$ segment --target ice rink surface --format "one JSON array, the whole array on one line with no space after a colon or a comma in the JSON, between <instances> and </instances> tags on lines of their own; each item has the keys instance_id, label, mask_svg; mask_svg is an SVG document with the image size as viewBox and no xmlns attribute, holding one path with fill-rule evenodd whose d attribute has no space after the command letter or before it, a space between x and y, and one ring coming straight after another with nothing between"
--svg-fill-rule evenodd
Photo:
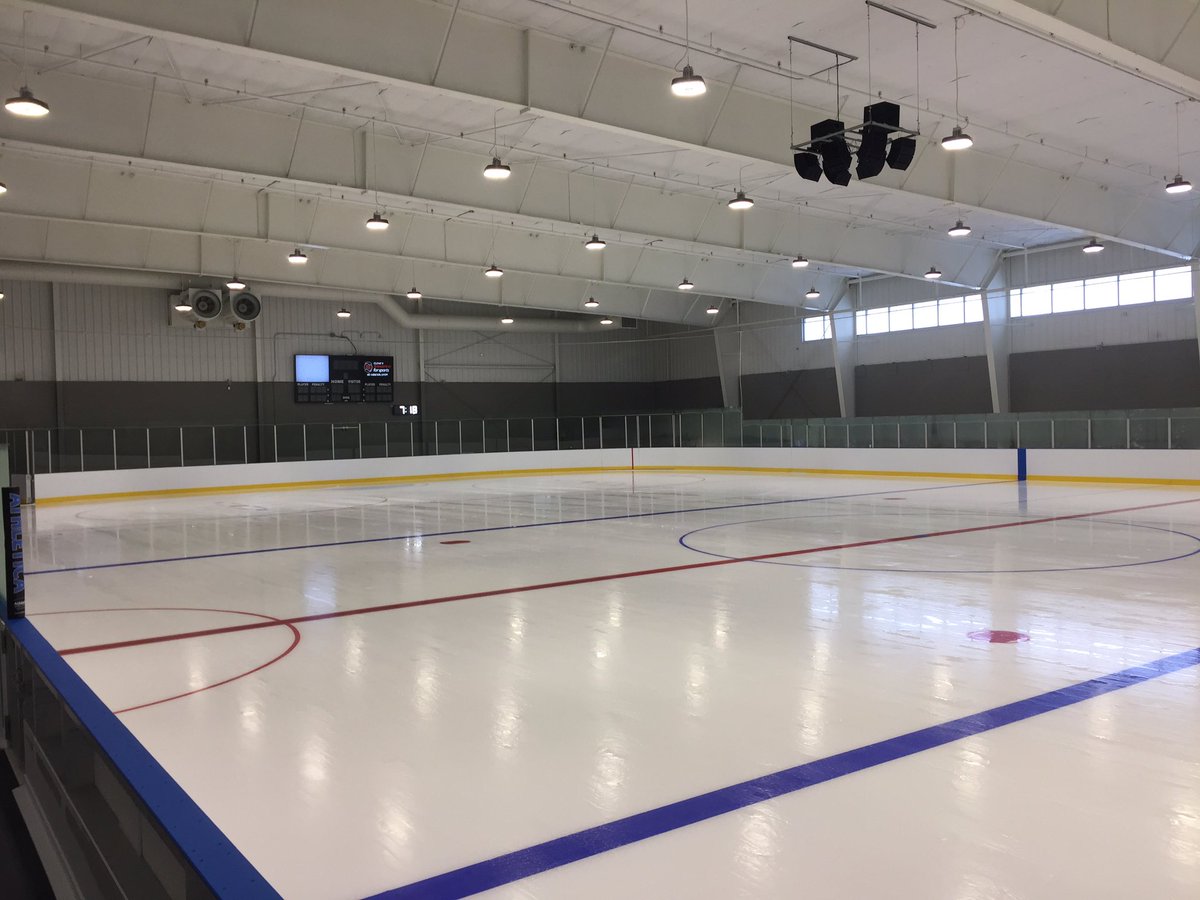
<instances>
[{"instance_id":1,"label":"ice rink surface","mask_svg":"<svg viewBox=\"0 0 1200 900\"><path fill-rule=\"evenodd\" d=\"M1200 491L1157 488L661 472L512 478L81 504L36 509L27 520L30 620L285 898L449 897L485 887L487 898L816 898L940 900L1200 898L1200 676L1200 560ZM997 644L978 639L986 629L1017 631L1029 640Z\"/></svg>"}]
</instances>

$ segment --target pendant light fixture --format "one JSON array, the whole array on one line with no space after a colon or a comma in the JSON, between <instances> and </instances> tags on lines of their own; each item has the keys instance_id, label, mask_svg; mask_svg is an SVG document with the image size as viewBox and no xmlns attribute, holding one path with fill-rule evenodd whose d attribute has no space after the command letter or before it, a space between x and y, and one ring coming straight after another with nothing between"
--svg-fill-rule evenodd
<instances>
[{"instance_id":1,"label":"pendant light fixture","mask_svg":"<svg viewBox=\"0 0 1200 900\"><path fill-rule=\"evenodd\" d=\"M193 306L183 298L185 298L187 294L180 294L180 300L174 306L174 310L181 313L192 312Z\"/></svg>"},{"instance_id":2,"label":"pendant light fixture","mask_svg":"<svg viewBox=\"0 0 1200 900\"><path fill-rule=\"evenodd\" d=\"M599 238L598 234L593 234L585 243L585 248L594 251L603 250L606 246L606 242Z\"/></svg>"},{"instance_id":3,"label":"pendant light fixture","mask_svg":"<svg viewBox=\"0 0 1200 900\"><path fill-rule=\"evenodd\" d=\"M598 251L603 250L606 246L606 242L599 237L598 233L594 231L591 237L585 240L585 248L591 251ZM595 226L596 220L596 192L595 169L593 164L591 176L591 200L592 210L591 215L593 226ZM568 177L568 199L570 192L570 182Z\"/></svg>"},{"instance_id":4,"label":"pendant light fixture","mask_svg":"<svg viewBox=\"0 0 1200 900\"><path fill-rule=\"evenodd\" d=\"M337 318L346 319L351 317L351 313L348 309L343 307L339 309L336 313Z\"/></svg>"},{"instance_id":5,"label":"pendant light fixture","mask_svg":"<svg viewBox=\"0 0 1200 900\"><path fill-rule=\"evenodd\" d=\"M807 268L809 264L809 260L802 255L798 255L790 261L793 269Z\"/></svg>"},{"instance_id":6,"label":"pendant light fixture","mask_svg":"<svg viewBox=\"0 0 1200 900\"><path fill-rule=\"evenodd\" d=\"M950 151L959 151L971 148L974 142L970 135L966 133L960 124L956 124L953 128L950 135L942 139L941 144L944 149ZM956 122L963 122L960 111L959 96L959 84L960 76L959 72L958 31L961 26L960 18L956 17L954 21L955 99L955 106Z\"/></svg>"},{"instance_id":7,"label":"pendant light fixture","mask_svg":"<svg viewBox=\"0 0 1200 900\"><path fill-rule=\"evenodd\" d=\"M514 323L514 319L509 315L505 314L500 319L500 324L505 325L511 325Z\"/></svg>"},{"instance_id":8,"label":"pendant light fixture","mask_svg":"<svg viewBox=\"0 0 1200 900\"><path fill-rule=\"evenodd\" d=\"M225 283L226 288L232 291L240 291L245 289L246 285L239 277L235 275Z\"/></svg>"},{"instance_id":9,"label":"pendant light fixture","mask_svg":"<svg viewBox=\"0 0 1200 900\"><path fill-rule=\"evenodd\" d=\"M603 326L609 326L615 323L612 318L606 316L600 319L600 324Z\"/></svg>"},{"instance_id":10,"label":"pendant light fixture","mask_svg":"<svg viewBox=\"0 0 1200 900\"><path fill-rule=\"evenodd\" d=\"M690 17L688 0L685 0L685 52L680 61L684 62L682 73L671 80L671 91L676 96L685 98L699 96L706 93L706 86L703 78L695 74L690 64Z\"/></svg>"},{"instance_id":11,"label":"pendant light fixture","mask_svg":"<svg viewBox=\"0 0 1200 900\"><path fill-rule=\"evenodd\" d=\"M972 229L961 220L957 220L953 226L947 230L947 234L951 237L964 237L969 235L972 233Z\"/></svg>"},{"instance_id":12,"label":"pendant light fixture","mask_svg":"<svg viewBox=\"0 0 1200 900\"><path fill-rule=\"evenodd\" d=\"M806 299L812 300L819 299L821 295L819 291L813 286L807 291L805 295Z\"/></svg>"},{"instance_id":13,"label":"pendant light fixture","mask_svg":"<svg viewBox=\"0 0 1200 900\"><path fill-rule=\"evenodd\" d=\"M414 285L406 294L407 299L414 300L418 300L422 299L423 295Z\"/></svg>"},{"instance_id":14,"label":"pendant light fixture","mask_svg":"<svg viewBox=\"0 0 1200 900\"><path fill-rule=\"evenodd\" d=\"M5 183L0 182L0 194L7 193L8 189Z\"/></svg>"},{"instance_id":15,"label":"pendant light fixture","mask_svg":"<svg viewBox=\"0 0 1200 900\"><path fill-rule=\"evenodd\" d=\"M678 285L678 289L684 291L689 291L694 289L694 284L688 280L685 276Z\"/></svg>"},{"instance_id":16,"label":"pendant light fixture","mask_svg":"<svg viewBox=\"0 0 1200 900\"><path fill-rule=\"evenodd\" d=\"M366 226L369 230L376 231L385 231L389 226L389 222L378 210L366 221Z\"/></svg>"},{"instance_id":17,"label":"pendant light fixture","mask_svg":"<svg viewBox=\"0 0 1200 900\"><path fill-rule=\"evenodd\" d=\"M1093 254L1101 252L1105 249L1104 244L1100 242L1097 238L1092 237L1088 244L1084 245L1082 249L1084 253Z\"/></svg>"},{"instance_id":18,"label":"pendant light fixture","mask_svg":"<svg viewBox=\"0 0 1200 900\"><path fill-rule=\"evenodd\" d=\"M1177 162L1177 173L1174 179L1165 186L1166 193L1174 195L1191 192L1193 186L1191 182L1183 178L1181 174L1181 139L1180 134L1181 130L1180 113L1181 102L1176 102L1176 140Z\"/></svg>"},{"instance_id":19,"label":"pendant light fixture","mask_svg":"<svg viewBox=\"0 0 1200 900\"><path fill-rule=\"evenodd\" d=\"M727 204L730 209L741 211L751 209L754 205L753 200L747 197L743 190L738 190L733 198Z\"/></svg>"},{"instance_id":20,"label":"pendant light fixture","mask_svg":"<svg viewBox=\"0 0 1200 900\"><path fill-rule=\"evenodd\" d=\"M485 277L492 278L499 278L503 276L503 270L498 267L494 263L484 270Z\"/></svg>"},{"instance_id":21,"label":"pendant light fixture","mask_svg":"<svg viewBox=\"0 0 1200 900\"><path fill-rule=\"evenodd\" d=\"M374 187L376 203L376 210L366 222L367 229L373 231L386 231L389 226L389 220L382 215L379 202L377 163L378 154L374 119L371 119L371 147Z\"/></svg>"},{"instance_id":22,"label":"pendant light fixture","mask_svg":"<svg viewBox=\"0 0 1200 900\"><path fill-rule=\"evenodd\" d=\"M494 120L492 154L491 162L484 167L483 174L486 179L493 180L504 180L509 178L511 174L511 168L502 162L497 153L498 139L498 129L497 120L498 112L494 112Z\"/></svg>"},{"instance_id":23,"label":"pendant light fixture","mask_svg":"<svg viewBox=\"0 0 1200 900\"><path fill-rule=\"evenodd\" d=\"M22 28L22 56L21 69L22 85L19 90L17 96L8 98L5 103L5 108L9 113L26 118L38 118L45 117L49 112L49 107L47 103L35 97L28 86L28 80L26 74L27 57L26 36L26 21L29 11L25 10L23 15Z\"/></svg>"},{"instance_id":24,"label":"pendant light fixture","mask_svg":"<svg viewBox=\"0 0 1200 900\"><path fill-rule=\"evenodd\" d=\"M720 311L719 307L714 301L706 310L706 314L711 315L717 315Z\"/></svg>"},{"instance_id":25,"label":"pendant light fixture","mask_svg":"<svg viewBox=\"0 0 1200 900\"><path fill-rule=\"evenodd\" d=\"M587 308L592 309L599 307L600 303L593 297L589 297L582 305Z\"/></svg>"},{"instance_id":26,"label":"pendant light fixture","mask_svg":"<svg viewBox=\"0 0 1200 900\"><path fill-rule=\"evenodd\" d=\"M307 255L297 246L287 257L289 263L296 265L303 265L307 263L308 259Z\"/></svg>"},{"instance_id":27,"label":"pendant light fixture","mask_svg":"<svg viewBox=\"0 0 1200 900\"><path fill-rule=\"evenodd\" d=\"M929 280L937 280L941 278L943 273L935 267L931 266L929 270L925 273L924 277Z\"/></svg>"}]
</instances>

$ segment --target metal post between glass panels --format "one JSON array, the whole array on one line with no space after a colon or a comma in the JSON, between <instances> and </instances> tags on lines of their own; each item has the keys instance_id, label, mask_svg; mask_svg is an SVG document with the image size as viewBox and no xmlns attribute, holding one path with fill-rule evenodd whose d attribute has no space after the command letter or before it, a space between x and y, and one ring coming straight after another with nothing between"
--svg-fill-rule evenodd
<instances>
[{"instance_id":1,"label":"metal post between glass panels","mask_svg":"<svg viewBox=\"0 0 1200 900\"><path fill-rule=\"evenodd\" d=\"M247 426L243 424L243 462L249 464L248 453L248 441Z\"/></svg>"},{"instance_id":2,"label":"metal post between glass panels","mask_svg":"<svg viewBox=\"0 0 1200 900\"><path fill-rule=\"evenodd\" d=\"M186 466L184 451L183 427L181 425L178 430L179 431L180 465L182 467Z\"/></svg>"},{"instance_id":3,"label":"metal post between glass panels","mask_svg":"<svg viewBox=\"0 0 1200 900\"><path fill-rule=\"evenodd\" d=\"M358 437L358 457L359 459L363 458L362 447L362 434L361 432L362 424L358 423L357 427Z\"/></svg>"},{"instance_id":4,"label":"metal post between glass panels","mask_svg":"<svg viewBox=\"0 0 1200 900\"><path fill-rule=\"evenodd\" d=\"M210 428L210 439L212 459L212 463L215 467L217 459L215 437L215 426Z\"/></svg>"},{"instance_id":5,"label":"metal post between glass panels","mask_svg":"<svg viewBox=\"0 0 1200 900\"><path fill-rule=\"evenodd\" d=\"M82 434L82 427L79 431L79 442L80 464L80 471L85 471L84 460L84 446Z\"/></svg>"},{"instance_id":6,"label":"metal post between glass panels","mask_svg":"<svg viewBox=\"0 0 1200 900\"><path fill-rule=\"evenodd\" d=\"M439 421L435 419L435 455L440 455Z\"/></svg>"},{"instance_id":7,"label":"metal post between glass panels","mask_svg":"<svg viewBox=\"0 0 1200 900\"><path fill-rule=\"evenodd\" d=\"M458 420L458 453L463 453L462 434L462 420Z\"/></svg>"},{"instance_id":8,"label":"metal post between glass panels","mask_svg":"<svg viewBox=\"0 0 1200 900\"><path fill-rule=\"evenodd\" d=\"M112 431L112 448L113 470L116 470L117 466L116 432L114 427ZM32 449L31 447L27 449L27 462L31 457ZM31 465L29 468L33 468Z\"/></svg>"},{"instance_id":9,"label":"metal post between glass panels","mask_svg":"<svg viewBox=\"0 0 1200 900\"><path fill-rule=\"evenodd\" d=\"M505 419L505 424L506 452L511 452L510 423L510 419Z\"/></svg>"}]
</instances>

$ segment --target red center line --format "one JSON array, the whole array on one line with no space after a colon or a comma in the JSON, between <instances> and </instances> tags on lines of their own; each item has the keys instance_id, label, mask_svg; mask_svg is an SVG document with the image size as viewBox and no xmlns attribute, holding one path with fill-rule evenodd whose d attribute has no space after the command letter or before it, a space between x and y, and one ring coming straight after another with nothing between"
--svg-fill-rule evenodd
<instances>
[{"instance_id":1,"label":"red center line","mask_svg":"<svg viewBox=\"0 0 1200 900\"><path fill-rule=\"evenodd\" d=\"M66 656L285 626L475 599L530 592L638 577L665 574L849 549L1049 523L1175 506L1200 502L1200 498L1031 519L1026 519L946 530L881 538L793 550L706 561L488 590L280 619L70 648L59 651L62 656Z\"/></svg>"}]
</instances>

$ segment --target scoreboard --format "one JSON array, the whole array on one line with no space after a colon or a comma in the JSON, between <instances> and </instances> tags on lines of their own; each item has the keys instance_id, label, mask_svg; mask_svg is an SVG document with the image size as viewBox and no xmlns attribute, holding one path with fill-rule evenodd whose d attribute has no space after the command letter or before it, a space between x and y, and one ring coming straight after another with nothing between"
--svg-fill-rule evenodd
<instances>
[{"instance_id":1,"label":"scoreboard","mask_svg":"<svg viewBox=\"0 0 1200 900\"><path fill-rule=\"evenodd\" d=\"M295 358L295 402L300 403L346 403L371 402L392 403L394 358L390 356L348 356L297 354Z\"/></svg>"}]
</instances>

